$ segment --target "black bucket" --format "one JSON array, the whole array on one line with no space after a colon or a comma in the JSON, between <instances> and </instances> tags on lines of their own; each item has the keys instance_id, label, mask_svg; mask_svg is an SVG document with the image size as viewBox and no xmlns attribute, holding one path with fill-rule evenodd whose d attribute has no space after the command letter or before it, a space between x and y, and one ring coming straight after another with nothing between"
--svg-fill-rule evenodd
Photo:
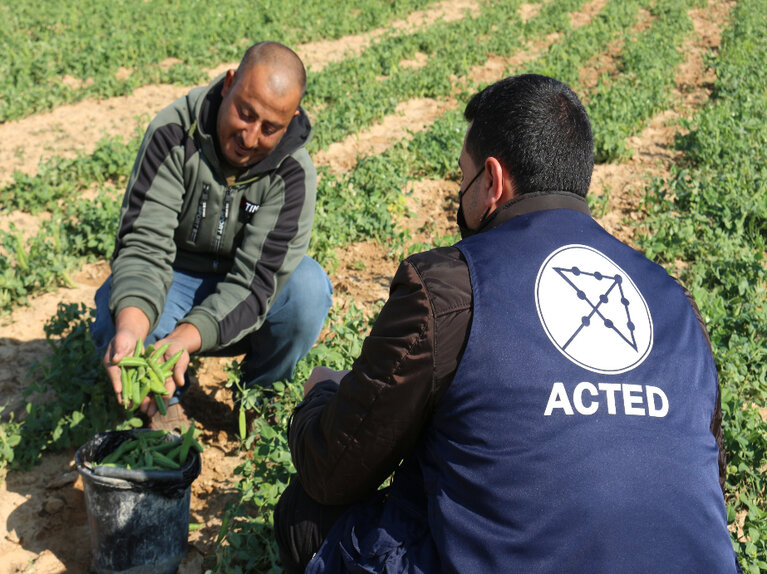
<instances>
[{"instance_id":1,"label":"black bucket","mask_svg":"<svg viewBox=\"0 0 767 574\"><path fill-rule=\"evenodd\" d=\"M93 554L92 569L99 574L174 574L187 553L190 506L190 486L201 472L201 460L198 452L191 448L183 468L177 471L159 470L132 470L94 465L124 441L133 438L145 430L140 429L129 431L112 431L98 434L78 449L75 456L76 468L83 478L86 507L89 523L91 546ZM181 440L180 435L170 434L168 440Z\"/></svg>"}]
</instances>

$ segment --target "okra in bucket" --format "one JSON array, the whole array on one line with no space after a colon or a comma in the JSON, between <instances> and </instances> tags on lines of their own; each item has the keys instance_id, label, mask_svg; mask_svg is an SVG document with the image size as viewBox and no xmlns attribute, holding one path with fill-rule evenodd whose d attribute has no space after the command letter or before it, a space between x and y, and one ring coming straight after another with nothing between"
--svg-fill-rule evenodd
<instances>
[{"instance_id":1,"label":"okra in bucket","mask_svg":"<svg viewBox=\"0 0 767 574\"><path fill-rule=\"evenodd\" d=\"M98 434L78 449L75 455L76 467L83 479L93 557L92 569L99 574L174 574L187 552L191 484L201 472L201 459L191 429L185 435L140 429L129 431L112 431ZM183 447L185 457L179 459L179 452ZM121 457L130 463L121 463Z\"/></svg>"}]
</instances>

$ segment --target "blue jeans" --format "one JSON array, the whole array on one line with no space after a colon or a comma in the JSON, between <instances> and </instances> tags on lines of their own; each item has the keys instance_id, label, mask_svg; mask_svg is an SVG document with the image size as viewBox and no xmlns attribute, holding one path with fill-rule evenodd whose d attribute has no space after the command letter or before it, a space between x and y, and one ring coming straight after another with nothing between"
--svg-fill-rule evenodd
<instances>
[{"instance_id":1,"label":"blue jeans","mask_svg":"<svg viewBox=\"0 0 767 574\"><path fill-rule=\"evenodd\" d=\"M319 335L331 305L332 284L319 263L305 255L271 307L262 326L233 346L210 354L220 356L229 356L246 353L242 366L244 384L248 387L255 385L270 387L273 382L292 378L296 363L308 353ZM216 289L224 275L174 270L173 279L162 314L156 327L146 338L145 346L167 336L176 326L178 321ZM97 349L102 356L116 331L109 307L111 275L95 294L96 315L90 329Z\"/></svg>"}]
</instances>

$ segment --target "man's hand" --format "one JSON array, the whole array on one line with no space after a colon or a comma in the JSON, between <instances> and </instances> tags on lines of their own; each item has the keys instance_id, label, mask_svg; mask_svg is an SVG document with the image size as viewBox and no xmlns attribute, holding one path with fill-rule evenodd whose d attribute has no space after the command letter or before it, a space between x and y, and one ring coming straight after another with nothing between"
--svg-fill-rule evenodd
<instances>
[{"instance_id":1,"label":"man's hand","mask_svg":"<svg viewBox=\"0 0 767 574\"><path fill-rule=\"evenodd\" d=\"M185 386L185 373L190 361L190 354L200 349L201 345L201 339L198 329L192 325L184 323L179 325L165 338L157 341L154 345L158 350L167 343L168 346L162 357L157 357L159 361L166 361L178 352L184 351L173 367L173 375L164 381L166 389L170 392L165 399L170 398L178 387ZM158 410L155 402L146 400L140 407L149 417L153 416Z\"/></svg>"},{"instance_id":2,"label":"man's hand","mask_svg":"<svg viewBox=\"0 0 767 574\"><path fill-rule=\"evenodd\" d=\"M124 357L133 354L139 339L145 342L149 329L149 320L139 308L127 307L120 311L115 318L116 334L107 347L103 362L119 404L123 405L122 396L122 385L118 363ZM198 330L192 324L180 324L166 337L154 343L154 347L159 350L165 343L169 344L162 357L156 357L161 361L166 361L179 351L184 351L173 367L173 374L165 382L165 386L169 393L168 398L175 392L176 388L184 385L184 375L190 361L190 355L201 348L201 338ZM158 410L155 402L147 396L138 409L150 417Z\"/></svg>"},{"instance_id":3,"label":"man's hand","mask_svg":"<svg viewBox=\"0 0 767 574\"><path fill-rule=\"evenodd\" d=\"M178 387L184 386L185 382L184 375L190 361L190 355L186 348L183 346L183 342L169 337L159 340L153 345L158 349L167 343L169 345L162 356L156 356L157 360L162 363L168 360L177 352L182 351L182 354L173 367L172 376L167 378L164 382L165 387L169 393L162 399L167 403L170 398ZM147 398L141 405L140 410L146 412L147 416L152 417L158 410L156 403Z\"/></svg>"},{"instance_id":4,"label":"man's hand","mask_svg":"<svg viewBox=\"0 0 767 574\"><path fill-rule=\"evenodd\" d=\"M304 382L304 397L306 397L313 387L319 382L327 380L332 380L339 384L343 377L351 371L349 370L342 370L338 371L327 368L327 367L320 366L314 368L309 378Z\"/></svg>"},{"instance_id":5,"label":"man's hand","mask_svg":"<svg viewBox=\"0 0 767 574\"><path fill-rule=\"evenodd\" d=\"M128 331L121 331L116 333L114 338L110 342L104 357L103 363L116 395L119 404L123 404L122 395L121 369L116 364L124 357L133 354L139 337Z\"/></svg>"},{"instance_id":6,"label":"man's hand","mask_svg":"<svg viewBox=\"0 0 767 574\"><path fill-rule=\"evenodd\" d=\"M107 373L117 397L118 403L122 405L122 384L120 376L120 367L116 365L123 357L133 354L137 343L139 339L145 340L149 327L149 320L141 310L135 307L126 307L119 312L115 319L116 334L110 342L107 348L103 361Z\"/></svg>"}]
</instances>

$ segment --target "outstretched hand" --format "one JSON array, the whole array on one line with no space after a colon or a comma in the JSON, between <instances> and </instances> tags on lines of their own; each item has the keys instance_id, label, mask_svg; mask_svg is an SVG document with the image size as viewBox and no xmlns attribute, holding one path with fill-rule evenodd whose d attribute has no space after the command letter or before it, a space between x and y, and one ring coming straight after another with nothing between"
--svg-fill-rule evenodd
<instances>
[{"instance_id":1,"label":"outstretched hand","mask_svg":"<svg viewBox=\"0 0 767 574\"><path fill-rule=\"evenodd\" d=\"M167 361L181 350L182 353L173 367L172 376L165 379L164 384L168 392L164 400L166 404L178 387L184 386L185 382L185 373L190 361L190 355L182 340L175 338L171 335L156 342L154 345L158 350L168 344L162 356L156 356L157 360L161 362ZM140 410L144 412L151 418L158 410L156 403L147 399L141 405Z\"/></svg>"},{"instance_id":2,"label":"outstretched hand","mask_svg":"<svg viewBox=\"0 0 767 574\"><path fill-rule=\"evenodd\" d=\"M136 334L128 330L122 330L117 332L108 345L103 361L103 363L117 398L119 404L123 405L122 394L122 383L120 374L121 370L117 364L122 358L133 354L139 338Z\"/></svg>"},{"instance_id":3,"label":"outstretched hand","mask_svg":"<svg viewBox=\"0 0 767 574\"><path fill-rule=\"evenodd\" d=\"M116 333L107 348L103 363L119 403L124 406L122 396L121 370L117 363L126 356L133 355L140 340L144 341L149 330L149 320L139 308L128 307L121 310L115 318ZM172 375L163 382L169 393L166 397L166 402L178 387L185 385L185 373L190 361L190 354L199 350L201 346L201 338L198 329L189 323L179 324L167 337L154 342L154 348L159 350L167 344L162 357L155 357L161 361L165 362L179 352L182 353L173 367ZM142 402L139 409L150 417L158 411L156 403L147 397Z\"/></svg>"}]
</instances>

